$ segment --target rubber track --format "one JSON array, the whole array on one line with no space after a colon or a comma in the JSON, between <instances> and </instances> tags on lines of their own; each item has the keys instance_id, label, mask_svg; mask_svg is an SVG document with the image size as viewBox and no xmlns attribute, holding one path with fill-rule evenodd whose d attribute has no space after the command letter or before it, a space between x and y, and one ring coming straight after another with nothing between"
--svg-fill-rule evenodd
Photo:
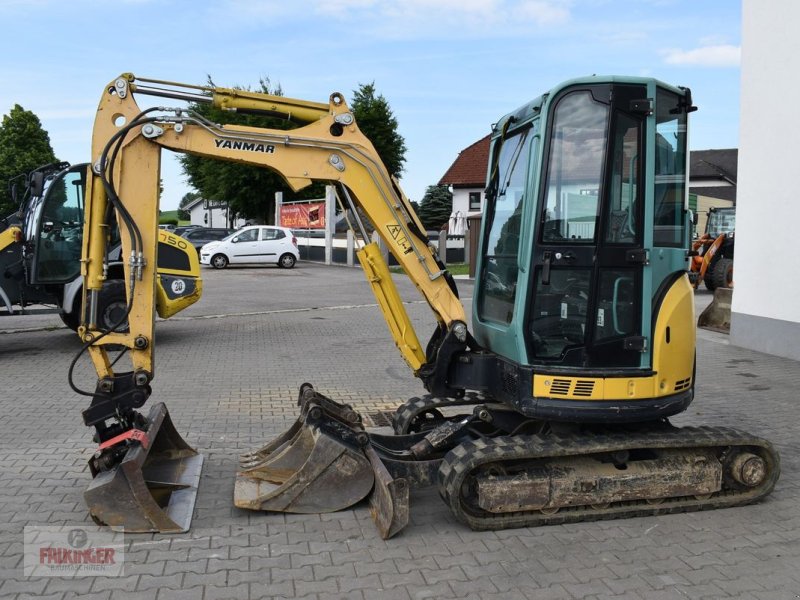
<instances>
[{"instance_id":1,"label":"rubber track","mask_svg":"<svg viewBox=\"0 0 800 600\"><path fill-rule=\"evenodd\" d=\"M780 457L769 442L738 430L718 427L688 427L677 429L639 433L588 434L579 436L535 435L480 439L462 443L446 455L439 470L439 492L457 519L477 530L489 530L665 514L739 506L756 502L771 492L780 474ZM740 491L723 489L705 500L689 497L666 499L661 504L648 504L645 500L613 503L604 508L594 508L590 506L562 507L557 513L548 515L535 511L496 514L465 505L461 496L464 482L475 469L488 463L574 456L640 448L705 448L730 446L758 447L767 464L767 476L761 486Z\"/></svg>"},{"instance_id":2,"label":"rubber track","mask_svg":"<svg viewBox=\"0 0 800 600\"><path fill-rule=\"evenodd\" d=\"M404 435L409 433L409 428L414 419L419 415L433 408L445 408L453 406L471 405L483 403L490 400L478 392L471 391L465 393L464 398L436 397L431 395L427 395L420 397L412 397L397 408L392 418L394 432L398 435Z\"/></svg>"}]
</instances>

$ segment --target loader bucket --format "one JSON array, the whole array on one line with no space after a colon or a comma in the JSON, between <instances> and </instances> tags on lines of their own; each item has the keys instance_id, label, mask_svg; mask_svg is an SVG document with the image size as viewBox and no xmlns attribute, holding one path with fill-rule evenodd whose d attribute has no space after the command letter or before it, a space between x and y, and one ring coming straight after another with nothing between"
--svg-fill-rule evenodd
<instances>
[{"instance_id":1,"label":"loader bucket","mask_svg":"<svg viewBox=\"0 0 800 600\"><path fill-rule=\"evenodd\" d=\"M734 289L728 288L717 288L714 292L713 300L702 312L698 319L698 326L702 328L723 333L729 333L730 329L732 294Z\"/></svg>"},{"instance_id":2,"label":"loader bucket","mask_svg":"<svg viewBox=\"0 0 800 600\"><path fill-rule=\"evenodd\" d=\"M96 523L108 525L112 530L128 533L156 532L167 533L181 533L189 530L193 514L204 457L190 447L177 432L163 403L157 403L151 410L147 420L149 424L145 433L149 443L132 445L127 451L121 462L113 469L92 473L94 478L83 496Z\"/></svg>"}]
</instances>

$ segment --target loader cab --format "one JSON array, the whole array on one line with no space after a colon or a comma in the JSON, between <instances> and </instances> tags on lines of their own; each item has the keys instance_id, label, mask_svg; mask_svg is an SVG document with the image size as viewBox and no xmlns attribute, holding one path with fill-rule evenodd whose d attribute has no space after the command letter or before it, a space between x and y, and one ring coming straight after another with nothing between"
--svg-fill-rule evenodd
<instances>
[{"instance_id":1,"label":"loader cab","mask_svg":"<svg viewBox=\"0 0 800 600\"><path fill-rule=\"evenodd\" d=\"M64 285L80 276L80 262L82 245L87 165L81 164L71 166L67 163L58 163L34 171L29 177L25 216L24 232L26 244L24 257L30 285Z\"/></svg>"},{"instance_id":2,"label":"loader cab","mask_svg":"<svg viewBox=\"0 0 800 600\"><path fill-rule=\"evenodd\" d=\"M685 270L685 251L689 243L686 185L686 115L692 108L688 91L645 78L590 78L568 82L500 120L493 133L473 318L473 330L478 343L515 364L556 369L602 370L651 369L653 317L666 287Z\"/></svg>"},{"instance_id":3,"label":"loader cab","mask_svg":"<svg viewBox=\"0 0 800 600\"><path fill-rule=\"evenodd\" d=\"M735 208L731 207L712 207L709 211L706 226L706 233L712 238L716 238L723 234L729 236L733 236L735 232Z\"/></svg>"}]
</instances>

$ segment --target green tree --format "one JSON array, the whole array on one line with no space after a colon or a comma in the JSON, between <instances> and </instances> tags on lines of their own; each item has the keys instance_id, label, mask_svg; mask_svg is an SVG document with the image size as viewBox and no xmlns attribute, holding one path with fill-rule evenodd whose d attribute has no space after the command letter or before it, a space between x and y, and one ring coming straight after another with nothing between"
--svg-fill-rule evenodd
<instances>
[{"instance_id":1,"label":"green tree","mask_svg":"<svg viewBox=\"0 0 800 600\"><path fill-rule=\"evenodd\" d=\"M178 214L178 219L183 220L190 220L190 213L185 208L188 204L200 197L200 194L196 192L187 192L182 198L179 204Z\"/></svg>"},{"instance_id":2,"label":"green tree","mask_svg":"<svg viewBox=\"0 0 800 600\"><path fill-rule=\"evenodd\" d=\"M189 155L184 155L179 158L191 186L195 188L202 197L212 201L227 202L232 212L246 218L256 218L270 224L274 219L274 192L283 191L285 200L322 197L324 186L311 186L298 193L292 191L280 175L263 168ZM276 129L290 129L296 127L291 122L275 117L245 114L222 110L205 103L192 104L191 109L213 122ZM256 91L273 95L283 95L280 86L272 86L269 78L262 78ZM207 85L215 87L213 80L209 76Z\"/></svg>"},{"instance_id":3,"label":"green tree","mask_svg":"<svg viewBox=\"0 0 800 600\"><path fill-rule=\"evenodd\" d=\"M438 230L447 222L452 211L452 194L447 185L430 185L426 190L426 192L420 204L418 214L424 226L430 230Z\"/></svg>"},{"instance_id":4,"label":"green tree","mask_svg":"<svg viewBox=\"0 0 800 600\"><path fill-rule=\"evenodd\" d=\"M21 174L26 174L38 167L56 161L48 133L44 130L38 117L32 112L26 110L16 103L8 115L4 115L0 127L0 217L5 217L19 208L13 203L8 185L9 180Z\"/></svg>"},{"instance_id":5,"label":"green tree","mask_svg":"<svg viewBox=\"0 0 800 600\"><path fill-rule=\"evenodd\" d=\"M406 147L404 139L398 132L398 123L387 101L383 95L376 93L374 82L367 84L359 84L359 88L353 92L353 98L350 106L359 128L372 143L390 174L399 178L404 168Z\"/></svg>"}]
</instances>

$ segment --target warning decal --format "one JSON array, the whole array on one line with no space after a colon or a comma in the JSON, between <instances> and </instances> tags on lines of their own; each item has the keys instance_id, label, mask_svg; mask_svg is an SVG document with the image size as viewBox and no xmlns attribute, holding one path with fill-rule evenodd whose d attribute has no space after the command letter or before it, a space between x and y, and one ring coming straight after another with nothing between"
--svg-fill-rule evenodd
<instances>
[{"instance_id":1,"label":"warning decal","mask_svg":"<svg viewBox=\"0 0 800 600\"><path fill-rule=\"evenodd\" d=\"M410 242L402 230L401 226L397 225L386 225L390 236L402 250L403 254L407 254L413 251L413 248Z\"/></svg>"}]
</instances>

